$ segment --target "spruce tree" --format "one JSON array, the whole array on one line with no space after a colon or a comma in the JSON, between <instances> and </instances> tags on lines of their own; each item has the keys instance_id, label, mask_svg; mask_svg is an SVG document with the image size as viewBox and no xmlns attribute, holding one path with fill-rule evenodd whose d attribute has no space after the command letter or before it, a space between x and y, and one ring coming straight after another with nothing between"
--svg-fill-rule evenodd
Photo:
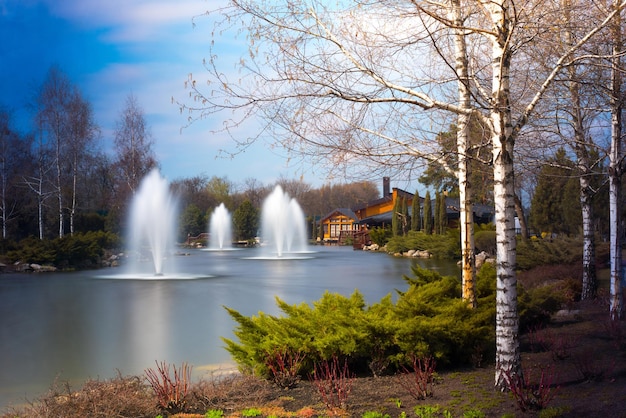
<instances>
[{"instance_id":1,"label":"spruce tree","mask_svg":"<svg viewBox=\"0 0 626 418\"><path fill-rule=\"evenodd\" d=\"M419 193L416 189L413 199L411 209L411 231L419 231L421 228L421 213L419 199Z\"/></svg>"},{"instance_id":2,"label":"spruce tree","mask_svg":"<svg viewBox=\"0 0 626 418\"><path fill-rule=\"evenodd\" d=\"M426 234L432 234L432 211L430 193L428 190L425 195L423 207L423 229Z\"/></svg>"}]
</instances>

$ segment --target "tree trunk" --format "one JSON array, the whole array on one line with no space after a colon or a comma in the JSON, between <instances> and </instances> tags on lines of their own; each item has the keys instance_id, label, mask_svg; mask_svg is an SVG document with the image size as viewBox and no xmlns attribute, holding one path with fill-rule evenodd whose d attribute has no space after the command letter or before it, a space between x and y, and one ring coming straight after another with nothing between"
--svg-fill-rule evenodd
<instances>
[{"instance_id":1,"label":"tree trunk","mask_svg":"<svg viewBox=\"0 0 626 418\"><path fill-rule=\"evenodd\" d=\"M567 68L568 76L568 87L571 103L571 109L573 133L573 146L577 159L577 174L579 178L580 199L582 219L583 239L583 250L582 259L583 271L581 299L586 300L593 299L596 295L597 286L595 256L595 236L593 228L593 212L592 201L593 193L590 183L590 174L591 174L587 141L583 124L583 116L580 94L580 83L576 65L572 65ZM573 34L570 28L571 22L571 0L563 0L563 13L565 21L565 29L564 34L568 48L575 44Z\"/></svg>"},{"instance_id":2,"label":"tree trunk","mask_svg":"<svg viewBox=\"0 0 626 418\"><path fill-rule=\"evenodd\" d=\"M622 262L621 245L622 225L620 217L621 211L621 180L622 170L621 165L622 151L621 147L622 135L622 111L621 64L622 42L621 13L616 13L611 27L613 56L612 60L611 95L612 130L611 135L611 147L609 157L609 179L610 245L610 313L612 319L621 319L623 310L623 301L621 281L621 272ZM614 7L619 8L619 0L615 0Z\"/></svg>"},{"instance_id":3,"label":"tree trunk","mask_svg":"<svg viewBox=\"0 0 626 418\"><path fill-rule=\"evenodd\" d=\"M521 199L519 197L516 192L514 198L515 206L515 210L520 226L522 240L527 240L529 233L525 215L524 210Z\"/></svg>"},{"instance_id":4,"label":"tree trunk","mask_svg":"<svg viewBox=\"0 0 626 418\"><path fill-rule=\"evenodd\" d=\"M514 171L513 160L513 132L511 120L509 74L510 76L511 51L508 43L510 31L509 3L505 0L491 0L483 3L492 20L494 34L492 40L492 105L490 114L492 134L497 261L496 266L496 355L495 387L501 390L507 390L509 377L522 375L519 341L519 320L517 306L516 253Z\"/></svg>"},{"instance_id":5,"label":"tree trunk","mask_svg":"<svg viewBox=\"0 0 626 418\"><path fill-rule=\"evenodd\" d=\"M459 113L457 117L457 141L458 163L457 175L459 184L460 218L462 277L462 296L472 307L476 307L475 282L476 273L472 199L472 188L468 178L469 170L469 159L467 154L470 142L469 115L464 113ZM455 48L455 63L459 96L459 106L469 112L471 105L471 97L469 87L468 64L465 37L463 30L463 22L461 12L460 0L451 0L451 16L456 29L454 38Z\"/></svg>"}]
</instances>

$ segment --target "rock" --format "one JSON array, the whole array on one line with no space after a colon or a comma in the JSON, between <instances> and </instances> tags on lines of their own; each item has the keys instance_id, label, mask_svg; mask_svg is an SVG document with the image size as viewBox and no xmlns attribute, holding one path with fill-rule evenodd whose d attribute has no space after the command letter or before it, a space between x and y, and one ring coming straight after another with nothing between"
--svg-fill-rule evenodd
<instances>
[{"instance_id":1,"label":"rock","mask_svg":"<svg viewBox=\"0 0 626 418\"><path fill-rule=\"evenodd\" d=\"M475 260L475 264L477 272L481 268L484 263L495 263L495 259L491 257L484 251L476 255Z\"/></svg>"},{"instance_id":2,"label":"rock","mask_svg":"<svg viewBox=\"0 0 626 418\"><path fill-rule=\"evenodd\" d=\"M372 244L368 246L364 246L363 249L365 251L379 251L380 247L378 244L374 243L372 243Z\"/></svg>"},{"instance_id":3,"label":"rock","mask_svg":"<svg viewBox=\"0 0 626 418\"><path fill-rule=\"evenodd\" d=\"M30 266L31 270L35 272L54 272L57 270L56 267L47 265L42 265L35 263L31 263Z\"/></svg>"}]
</instances>

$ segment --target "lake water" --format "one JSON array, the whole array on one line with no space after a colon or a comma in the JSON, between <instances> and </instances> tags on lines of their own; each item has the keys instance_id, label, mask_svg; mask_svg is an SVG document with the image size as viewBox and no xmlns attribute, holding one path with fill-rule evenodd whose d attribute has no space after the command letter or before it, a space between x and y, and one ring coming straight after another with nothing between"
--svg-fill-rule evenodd
<instances>
[{"instance_id":1,"label":"lake water","mask_svg":"<svg viewBox=\"0 0 626 418\"><path fill-rule=\"evenodd\" d=\"M110 378L116 376L118 370L124 375L141 375L146 368L155 367L155 360L176 364L186 362L193 366L195 378L217 365L232 363L220 337L231 338L235 323L222 307L227 306L245 315L254 315L260 311L279 315L274 299L278 297L291 304L316 301L326 290L348 296L358 289L364 296L367 303L373 303L396 289L405 290L407 286L402 276L409 275L412 261L449 275L460 273L455 263L395 258L385 254L355 251L348 247L310 247L312 252L305 255L311 258L292 260L257 260L258 248L218 252L192 250L189 256L176 257L178 271L201 278L190 280L141 280L120 278L121 268L68 273L26 274L0 274L0 410L10 404L18 404L44 393L56 379L70 382L76 390L88 378Z\"/></svg>"}]
</instances>

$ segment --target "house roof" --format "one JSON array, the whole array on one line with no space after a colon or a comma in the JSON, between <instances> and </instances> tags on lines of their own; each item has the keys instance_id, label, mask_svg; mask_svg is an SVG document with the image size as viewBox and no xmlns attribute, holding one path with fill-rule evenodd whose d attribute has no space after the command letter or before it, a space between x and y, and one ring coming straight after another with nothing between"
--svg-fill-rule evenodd
<instances>
[{"instance_id":1,"label":"house roof","mask_svg":"<svg viewBox=\"0 0 626 418\"><path fill-rule=\"evenodd\" d=\"M372 201L367 202L353 208L354 211L360 210L379 205L389 202L393 200L392 194L383 197ZM414 194L398 188L394 188L398 196L405 197L413 200ZM419 199L422 200L424 199Z\"/></svg>"},{"instance_id":2,"label":"house roof","mask_svg":"<svg viewBox=\"0 0 626 418\"><path fill-rule=\"evenodd\" d=\"M346 208L337 208L330 212L326 215L321 218L321 222L327 219L336 214L340 214L350 218L354 220L355 222L358 221L358 218L352 209Z\"/></svg>"},{"instance_id":3,"label":"house roof","mask_svg":"<svg viewBox=\"0 0 626 418\"><path fill-rule=\"evenodd\" d=\"M389 211L382 213L365 218L359 221L360 224L372 224L377 225L385 223L391 224L393 211ZM460 202L458 198L445 197L446 214L453 219L454 218L459 216L460 208ZM495 212L493 207L481 204L473 204L472 207L474 215L480 218L491 218ZM432 210L434 213L435 200L431 200ZM407 210L411 211L411 205ZM424 200L420 198L420 203Z\"/></svg>"}]
</instances>

